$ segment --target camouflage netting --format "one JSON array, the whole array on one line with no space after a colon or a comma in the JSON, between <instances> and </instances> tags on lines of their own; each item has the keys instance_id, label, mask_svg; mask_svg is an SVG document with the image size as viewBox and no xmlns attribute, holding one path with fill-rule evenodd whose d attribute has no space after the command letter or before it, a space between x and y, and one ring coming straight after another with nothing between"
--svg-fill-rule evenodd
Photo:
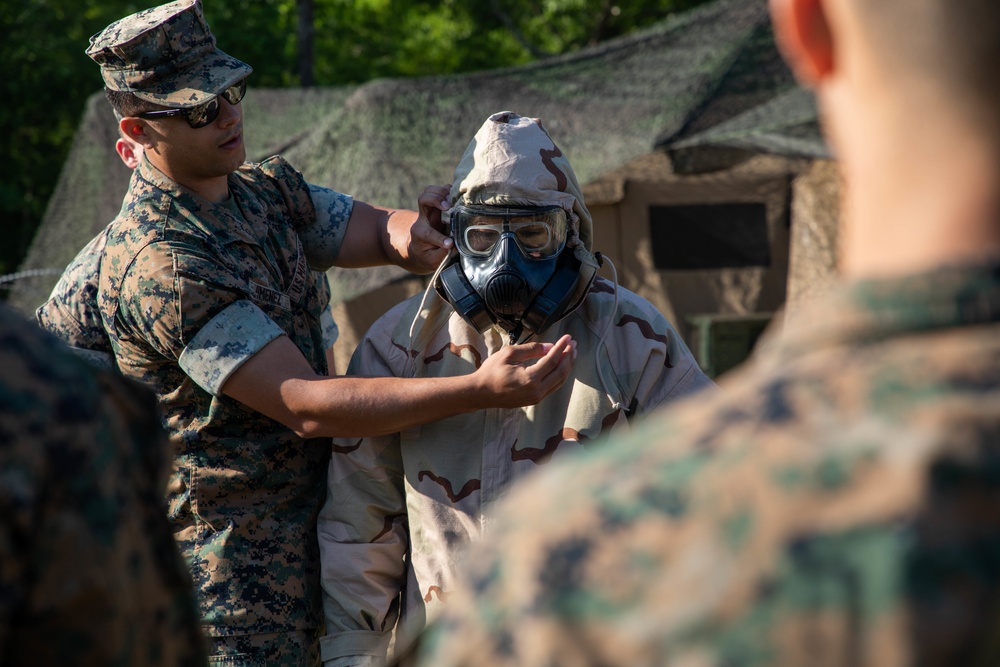
<instances>
[{"instance_id":1,"label":"camouflage netting","mask_svg":"<svg viewBox=\"0 0 1000 667\"><path fill-rule=\"evenodd\" d=\"M571 161L581 183L585 185L653 150L663 150L687 170L699 169L698 153L712 158L699 164L723 166L757 151L811 157L824 154L810 97L800 91L775 50L764 0L718 0L648 29L600 46L526 66L465 75L377 81L354 87L267 90L251 88L244 102L249 159L281 153L311 181L381 205L411 207L426 184L450 182L453 169L469 140L488 115L502 109L540 118ZM21 270L62 269L85 243L116 215L129 175L113 150L116 133L112 112L100 93L90 99L55 193ZM403 275L394 269L330 272L335 302L346 300ZM9 301L27 313L43 301L58 277L45 275L16 282Z\"/></svg>"}]
</instances>

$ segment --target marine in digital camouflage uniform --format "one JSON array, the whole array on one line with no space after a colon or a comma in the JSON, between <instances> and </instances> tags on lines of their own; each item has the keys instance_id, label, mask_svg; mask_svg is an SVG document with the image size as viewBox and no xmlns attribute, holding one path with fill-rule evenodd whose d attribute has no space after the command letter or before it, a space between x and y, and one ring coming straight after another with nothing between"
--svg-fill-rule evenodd
<instances>
[{"instance_id":1,"label":"marine in digital camouflage uniform","mask_svg":"<svg viewBox=\"0 0 1000 667\"><path fill-rule=\"evenodd\" d=\"M228 177L231 199L217 206L164 175L144 156L133 176L120 216L107 229L107 244L100 266L100 308L120 370L156 391L178 454L168 488L169 514L178 541L192 569L206 632L212 637L262 636L279 645L285 633L306 647L319 623L317 552L313 529L329 448L302 439L291 430L221 394L220 387L236 366L279 335L291 338L318 374L327 374L320 320L329 295L326 282L310 269L299 235L308 236L310 226L326 225L316 246L327 257L335 257L354 203L348 196L311 186L281 158L242 167ZM141 29L174 20L172 36L192 51L213 53L214 43L196 3L182 2L139 13L147 19L136 28L136 18L125 19L93 38L89 53L104 65L106 85L112 85L106 60L115 57L114 45L124 40L139 56L157 57L160 44ZM208 68L231 70L228 80L246 76L249 67L222 54L209 61ZM234 640L220 643L219 651L245 653L255 658ZM290 665L301 659L294 648L286 653Z\"/></svg>"},{"instance_id":2,"label":"marine in digital camouflage uniform","mask_svg":"<svg viewBox=\"0 0 1000 667\"><path fill-rule=\"evenodd\" d=\"M155 389L177 450L174 471L168 486L169 515L178 541L192 568L206 631L212 637L311 633L318 623L317 552L312 528L323 491L323 475L329 446L304 439L272 419L222 394L221 386L240 363L280 335L290 337L320 375L327 372L321 317L327 295L325 278L309 268L294 227L285 222L316 218L307 185L278 157L265 166L245 165L229 178L235 206L213 205L163 176L145 159L131 180L126 213L112 223L101 267L100 307L121 372ZM268 173L277 173L296 188L288 198ZM346 223L346 214L330 218Z\"/></svg>"},{"instance_id":3,"label":"marine in digital camouflage uniform","mask_svg":"<svg viewBox=\"0 0 1000 667\"><path fill-rule=\"evenodd\" d=\"M13 311L0 307L0 663L7 667L50 665L129 665L191 667L207 664L206 645L201 634L190 576L178 551L164 513L163 491L171 452L158 422L155 401L147 391L108 373L98 373Z\"/></svg>"},{"instance_id":4,"label":"marine in digital camouflage uniform","mask_svg":"<svg viewBox=\"0 0 1000 667\"><path fill-rule=\"evenodd\" d=\"M468 571L445 608L445 616L412 647L417 664L438 667L597 665L660 666L939 666L1000 664L1000 204L1000 95L976 79L991 80L1000 50L1000 6L990 0L904 2L900 0L772 0L772 15L780 43L799 77L817 90L824 122L845 179L841 241L842 283L771 330L749 363L722 380L717 395L677 403L633 434L532 477L498 509L492 533L467 559Z\"/></svg>"},{"instance_id":5,"label":"marine in digital camouflage uniform","mask_svg":"<svg viewBox=\"0 0 1000 667\"><path fill-rule=\"evenodd\" d=\"M120 372L155 390L177 457L167 490L173 532L192 571L212 658L228 665L302 665L322 624L315 519L321 504L331 436L412 424L495 401L534 402L556 388L568 375L572 345L522 346L491 366L466 377L404 382L328 377L321 323L326 287L318 276L335 262L346 267L391 263L428 273L447 255L445 237L432 227L428 209L439 207L444 188L430 185L418 199L419 212L380 208L308 182L279 156L254 164L245 163L241 102L250 67L218 50L197 0L180 0L123 18L91 38L88 54L100 65L108 99L121 119L119 129L145 147L118 217L110 225L100 266L98 305Z\"/></svg>"},{"instance_id":6,"label":"marine in digital camouflage uniform","mask_svg":"<svg viewBox=\"0 0 1000 667\"><path fill-rule=\"evenodd\" d=\"M995 602L1000 586L1000 455L1000 265L856 283L805 312L749 364L722 383L717 397L681 403L629 436L531 481L505 505L487 549L471 555L471 579L448 600L445 620L426 643L425 665L836 665L971 664L987 633L999 631ZM938 655L963 656L969 660L940 661Z\"/></svg>"},{"instance_id":7,"label":"marine in digital camouflage uniform","mask_svg":"<svg viewBox=\"0 0 1000 667\"><path fill-rule=\"evenodd\" d=\"M570 453L595 446L608 435L628 432L633 423L668 402L712 386L675 330L649 302L606 280L582 278L583 301L537 335L538 340L553 341L569 332L578 346L572 380L533 407L476 411L386 436L357 439L335 438L326 501L318 519L327 634L320 642L325 666L382 665L398 617L414 629L446 607L456 590L455 576L463 548L489 530L489 505L504 497L515 481ZM542 209L557 203L575 222L565 253L582 252L591 264L592 222L571 166L538 121L507 112L492 115L477 134L454 175L452 233L459 238L454 216L460 205L482 205L485 212L507 211L499 202ZM510 331L493 324L481 332L442 297L417 295L393 308L373 325L357 348L348 372L363 376L445 376L466 373L509 343ZM504 252L502 241L493 248L493 254Z\"/></svg>"}]
</instances>

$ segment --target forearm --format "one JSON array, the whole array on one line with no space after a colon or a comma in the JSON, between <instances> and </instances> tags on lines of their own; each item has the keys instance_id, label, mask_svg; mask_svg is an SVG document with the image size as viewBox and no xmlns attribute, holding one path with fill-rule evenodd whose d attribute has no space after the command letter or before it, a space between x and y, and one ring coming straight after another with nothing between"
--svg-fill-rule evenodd
<instances>
[{"instance_id":1,"label":"forearm","mask_svg":"<svg viewBox=\"0 0 1000 667\"><path fill-rule=\"evenodd\" d=\"M390 225L394 225L402 229L409 229L419 216L415 211L385 208L371 205L356 200L340 253L335 265L346 268L358 268L401 263L401 258L391 243Z\"/></svg>"},{"instance_id":2,"label":"forearm","mask_svg":"<svg viewBox=\"0 0 1000 667\"><path fill-rule=\"evenodd\" d=\"M489 407L489 399L474 375L440 378L369 378L345 377L285 380L279 387L280 402L287 408L287 418L280 420L304 437L352 437L384 435L459 414Z\"/></svg>"},{"instance_id":3,"label":"forearm","mask_svg":"<svg viewBox=\"0 0 1000 667\"><path fill-rule=\"evenodd\" d=\"M535 404L564 382L572 367L573 347L568 335L555 344L530 344L505 348L489 358L473 374L438 378L353 377L326 378L318 375L287 336L279 336L241 364L226 380L221 389L222 393L287 426L303 437L381 435L396 432L453 415L492 407L503 408Z\"/></svg>"},{"instance_id":4,"label":"forearm","mask_svg":"<svg viewBox=\"0 0 1000 667\"><path fill-rule=\"evenodd\" d=\"M413 273L424 274L433 272L449 253L453 241L441 232L440 211L447 207L447 186L429 186L418 198L419 211L381 207L361 202L355 202L346 231L342 248L335 264L342 267L363 267L387 264L395 265Z\"/></svg>"}]
</instances>

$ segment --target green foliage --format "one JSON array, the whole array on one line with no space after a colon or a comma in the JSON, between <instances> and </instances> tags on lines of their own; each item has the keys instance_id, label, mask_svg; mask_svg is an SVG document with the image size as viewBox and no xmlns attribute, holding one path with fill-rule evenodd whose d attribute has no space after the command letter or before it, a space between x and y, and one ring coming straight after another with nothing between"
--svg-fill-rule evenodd
<instances>
[{"instance_id":1,"label":"green foliage","mask_svg":"<svg viewBox=\"0 0 1000 667\"><path fill-rule=\"evenodd\" d=\"M3 104L0 108L0 153L7 157L0 165L0 216L5 222L5 241L0 246L0 274L16 268L41 217L76 129L86 96L100 89L100 76L84 52L90 35L98 31L117 17L137 10L136 3L117 0L33 0L29 2L0 2L0 24L7 39L0 41L0 60L8 69L4 78Z\"/></svg>"},{"instance_id":2,"label":"green foliage","mask_svg":"<svg viewBox=\"0 0 1000 667\"><path fill-rule=\"evenodd\" d=\"M253 85L265 87L289 87L298 85L296 69L297 52L296 47L296 0L203 0L205 17L217 37L218 46L225 52L250 64L255 69L251 81Z\"/></svg>"},{"instance_id":3,"label":"green foliage","mask_svg":"<svg viewBox=\"0 0 1000 667\"><path fill-rule=\"evenodd\" d=\"M204 12L223 50L255 67L252 85L268 87L299 86L297 18L300 4L312 2L314 38L313 77L318 86L358 83L377 78L468 72L524 63L546 55L565 53L664 19L669 13L701 4L707 0L635 0L615 4L609 0L544 0L541 4L524 0L204 0ZM98 69L85 53L89 37L122 16L160 3L155 0L18 0L0 3L0 27L9 38L0 42L0 60L9 67L3 82L5 103L0 109L0 151L8 157L0 165L0 216L6 223L6 240L0 247L0 275L16 269L44 212L75 133L86 98L102 88Z\"/></svg>"}]
</instances>

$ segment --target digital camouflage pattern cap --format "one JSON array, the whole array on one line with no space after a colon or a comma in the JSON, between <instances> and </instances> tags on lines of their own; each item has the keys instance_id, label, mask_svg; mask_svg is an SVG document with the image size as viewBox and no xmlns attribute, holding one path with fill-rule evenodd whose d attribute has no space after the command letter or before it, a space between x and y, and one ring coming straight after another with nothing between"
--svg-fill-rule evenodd
<instances>
[{"instance_id":1,"label":"digital camouflage pattern cap","mask_svg":"<svg viewBox=\"0 0 1000 667\"><path fill-rule=\"evenodd\" d=\"M168 107L189 108L202 104L251 72L250 66L216 48L216 40L203 16L201 0L178 0L160 6L141 11L116 21L91 38L87 54L100 65L106 87L113 91L131 92L141 99Z\"/></svg>"}]
</instances>

